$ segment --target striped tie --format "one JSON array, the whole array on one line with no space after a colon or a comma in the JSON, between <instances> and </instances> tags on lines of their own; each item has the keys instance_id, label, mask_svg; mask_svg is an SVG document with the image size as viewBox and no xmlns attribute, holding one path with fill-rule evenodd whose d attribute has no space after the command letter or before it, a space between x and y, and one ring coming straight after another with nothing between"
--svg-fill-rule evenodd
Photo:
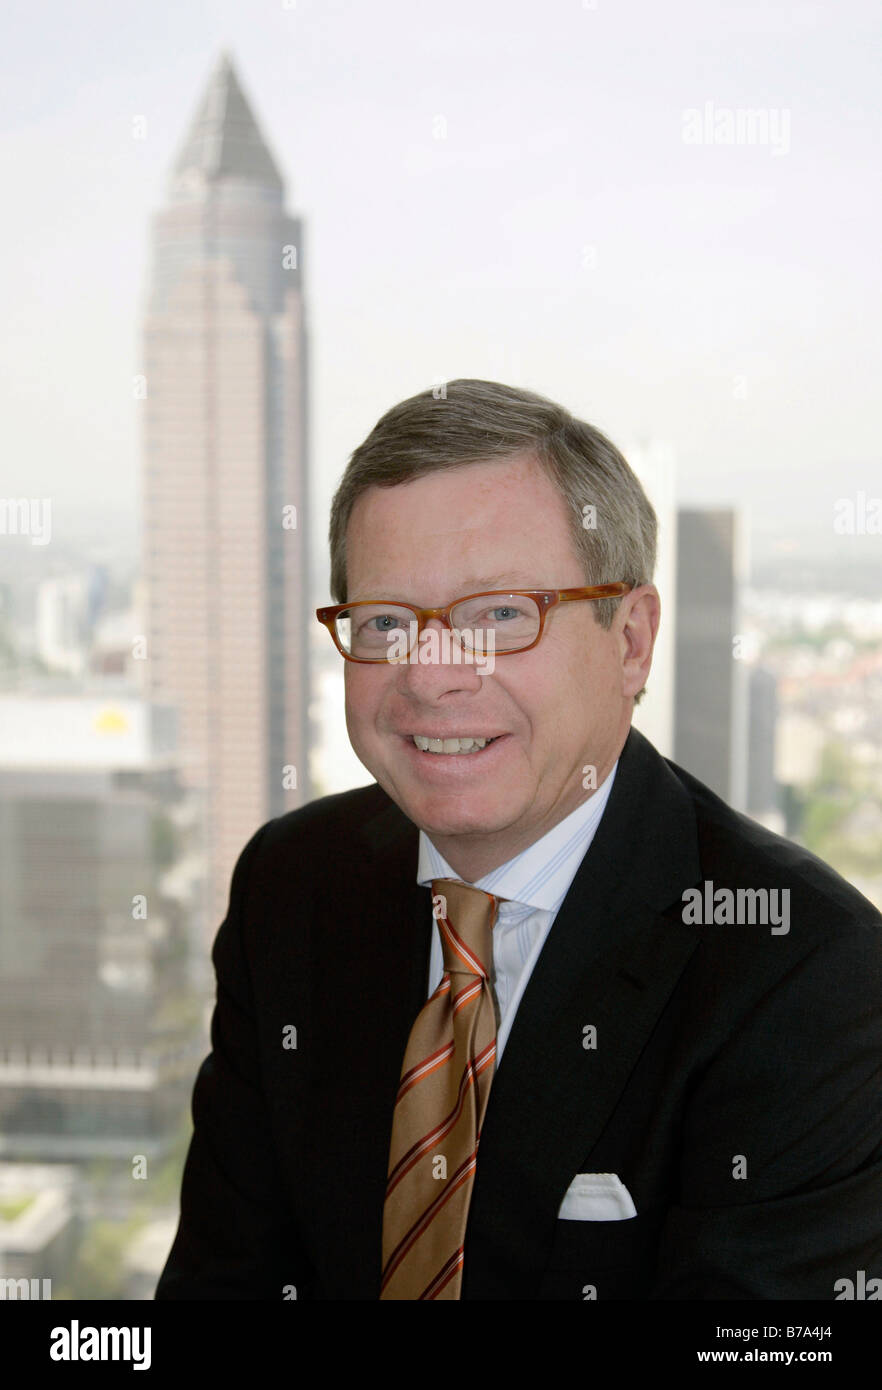
<instances>
[{"instance_id":1,"label":"striped tie","mask_svg":"<svg viewBox=\"0 0 882 1390\"><path fill-rule=\"evenodd\" d=\"M433 909L438 922L444 961L443 979L415 1020L407 1044L394 1113L383 1224L381 1300L454 1300L460 1297L465 1233L479 1138L494 1072L496 1051L496 1019L489 970L492 960L492 930L500 898L455 880L441 879L432 881Z\"/></svg>"}]
</instances>

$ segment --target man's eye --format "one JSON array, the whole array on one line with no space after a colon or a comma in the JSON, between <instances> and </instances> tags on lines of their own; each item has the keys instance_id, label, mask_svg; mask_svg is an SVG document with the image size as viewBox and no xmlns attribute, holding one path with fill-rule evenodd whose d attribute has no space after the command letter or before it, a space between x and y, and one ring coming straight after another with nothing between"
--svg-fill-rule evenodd
<instances>
[{"instance_id":1,"label":"man's eye","mask_svg":"<svg viewBox=\"0 0 882 1390\"><path fill-rule=\"evenodd\" d=\"M362 624L359 630L371 632L384 632L392 630L392 627L400 624L400 620L393 615L385 614L372 617Z\"/></svg>"}]
</instances>

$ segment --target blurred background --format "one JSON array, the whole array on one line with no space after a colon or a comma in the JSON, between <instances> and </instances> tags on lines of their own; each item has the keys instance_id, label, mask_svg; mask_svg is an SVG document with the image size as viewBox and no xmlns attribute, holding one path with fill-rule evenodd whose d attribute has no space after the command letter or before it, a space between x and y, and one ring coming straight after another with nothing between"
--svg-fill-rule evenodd
<instances>
[{"instance_id":1,"label":"blurred background","mask_svg":"<svg viewBox=\"0 0 882 1390\"><path fill-rule=\"evenodd\" d=\"M868 0L804 4L577 0L452 0L443 6L292 0L34 5L2 21L0 152L3 182L0 539L0 1282L8 1297L150 1299L174 1235L193 1081L208 1044L213 981L209 955L237 854L259 824L314 797L372 781L347 744L340 658L311 613L328 601L327 509L349 455L392 403L465 376L498 380L547 394L612 436L643 480L660 516L663 625L648 695L635 719L661 750L753 817L815 851L882 907L882 482L878 425L880 13Z\"/></svg>"}]
</instances>

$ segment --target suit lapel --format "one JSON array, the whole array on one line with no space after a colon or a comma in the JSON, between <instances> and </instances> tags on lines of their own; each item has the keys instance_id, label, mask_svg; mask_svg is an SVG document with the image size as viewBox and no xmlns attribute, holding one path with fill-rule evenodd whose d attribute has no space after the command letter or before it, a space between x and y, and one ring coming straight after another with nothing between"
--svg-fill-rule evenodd
<instances>
[{"instance_id":1,"label":"suit lapel","mask_svg":"<svg viewBox=\"0 0 882 1390\"><path fill-rule=\"evenodd\" d=\"M339 892L345 908L335 906L334 921L313 936L311 978L315 981L309 1006L316 1021L316 1045L312 1050L312 1085L319 1096L321 1120L316 1133L316 1162L333 1168L334 1231L321 1255L342 1285L358 1291L353 1296L375 1300L379 1294L382 1221L392 1120L402 1061L413 1021L425 1002L431 929L431 894L416 883L418 831L390 801L377 814L354 831L357 876L343 879Z\"/></svg>"},{"instance_id":2,"label":"suit lapel","mask_svg":"<svg viewBox=\"0 0 882 1390\"><path fill-rule=\"evenodd\" d=\"M517 1287L529 1298L539 1278L554 1235L558 1208L569 1183L600 1136L655 1025L700 937L679 918L681 892L700 876L695 825L690 799L659 755L635 730L627 740L605 815L556 918L523 997L494 1082L483 1129L467 1233L464 1296L493 1296L493 1286ZM596 1028L596 1047L584 1047L585 1027Z\"/></svg>"},{"instance_id":3,"label":"suit lapel","mask_svg":"<svg viewBox=\"0 0 882 1390\"><path fill-rule=\"evenodd\" d=\"M403 973L404 989L400 991L400 1006L390 998L389 1007L412 1021L412 1006L425 1004L431 934L431 892L417 883L418 852L418 829L393 802L388 801L383 809L361 827L360 834L375 870L368 881L361 879L365 906L372 919L383 923L376 963L379 979L385 970L393 969L397 979Z\"/></svg>"}]
</instances>

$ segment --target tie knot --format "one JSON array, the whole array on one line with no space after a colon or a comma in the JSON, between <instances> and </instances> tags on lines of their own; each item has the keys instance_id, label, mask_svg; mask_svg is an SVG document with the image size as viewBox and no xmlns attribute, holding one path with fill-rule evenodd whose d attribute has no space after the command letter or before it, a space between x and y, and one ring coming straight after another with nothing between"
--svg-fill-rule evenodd
<instances>
[{"instance_id":1,"label":"tie knot","mask_svg":"<svg viewBox=\"0 0 882 1390\"><path fill-rule=\"evenodd\" d=\"M432 880L433 911L439 926L445 971L452 973L464 973L489 978L492 961L492 931L500 899L485 891L452 879Z\"/></svg>"}]
</instances>

